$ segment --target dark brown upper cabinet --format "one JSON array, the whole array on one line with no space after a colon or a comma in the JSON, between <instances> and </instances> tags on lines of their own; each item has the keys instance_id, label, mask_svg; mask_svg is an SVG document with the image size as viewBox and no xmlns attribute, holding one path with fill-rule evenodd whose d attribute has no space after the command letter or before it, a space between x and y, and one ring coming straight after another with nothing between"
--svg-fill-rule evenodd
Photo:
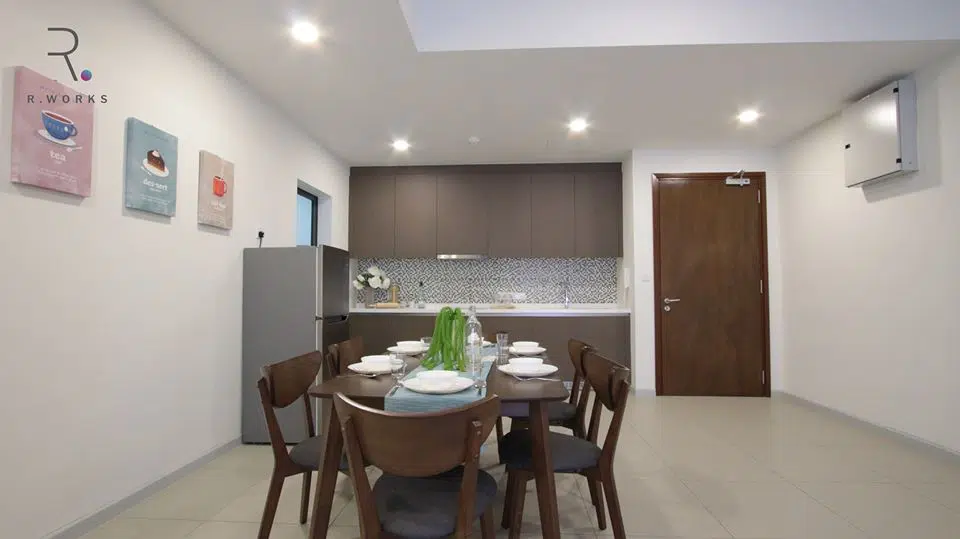
<instances>
[{"instance_id":1,"label":"dark brown upper cabinet","mask_svg":"<svg viewBox=\"0 0 960 539\"><path fill-rule=\"evenodd\" d=\"M393 175L351 176L348 208L349 206L349 250L352 257L358 258L395 257L395 237L396 219L395 204L396 200L395 179Z\"/></svg>"},{"instance_id":2,"label":"dark brown upper cabinet","mask_svg":"<svg viewBox=\"0 0 960 539\"><path fill-rule=\"evenodd\" d=\"M489 257L514 258L532 257L531 183L530 176L525 174L516 174L498 175L490 174L485 182L486 200L488 209Z\"/></svg>"},{"instance_id":3,"label":"dark brown upper cabinet","mask_svg":"<svg viewBox=\"0 0 960 539\"><path fill-rule=\"evenodd\" d=\"M547 258L568 258L576 256L575 240L575 176L571 173L536 173L531 176L531 256Z\"/></svg>"},{"instance_id":4,"label":"dark brown upper cabinet","mask_svg":"<svg viewBox=\"0 0 960 539\"><path fill-rule=\"evenodd\" d=\"M400 258L431 258L437 256L437 222L438 218L437 207L438 197L436 176L423 174L405 174L395 176L396 192L396 230L395 257Z\"/></svg>"},{"instance_id":5,"label":"dark brown upper cabinet","mask_svg":"<svg viewBox=\"0 0 960 539\"><path fill-rule=\"evenodd\" d=\"M575 174L575 256L589 258L622 257L622 174L606 172Z\"/></svg>"},{"instance_id":6,"label":"dark brown upper cabinet","mask_svg":"<svg viewBox=\"0 0 960 539\"><path fill-rule=\"evenodd\" d=\"M487 228L488 216L486 199L488 194L484 186L487 176L467 173L443 173L437 177L437 254L488 255L488 232Z\"/></svg>"}]
</instances>

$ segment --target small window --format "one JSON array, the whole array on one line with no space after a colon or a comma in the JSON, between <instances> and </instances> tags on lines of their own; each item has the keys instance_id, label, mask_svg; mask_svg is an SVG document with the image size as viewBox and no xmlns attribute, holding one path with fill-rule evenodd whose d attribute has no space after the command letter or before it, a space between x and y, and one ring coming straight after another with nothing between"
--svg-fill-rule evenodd
<instances>
[{"instance_id":1,"label":"small window","mask_svg":"<svg viewBox=\"0 0 960 539\"><path fill-rule=\"evenodd\" d=\"M303 245L318 246L318 234L317 225L318 221L319 201L317 196L302 189L297 189L297 245Z\"/></svg>"}]
</instances>

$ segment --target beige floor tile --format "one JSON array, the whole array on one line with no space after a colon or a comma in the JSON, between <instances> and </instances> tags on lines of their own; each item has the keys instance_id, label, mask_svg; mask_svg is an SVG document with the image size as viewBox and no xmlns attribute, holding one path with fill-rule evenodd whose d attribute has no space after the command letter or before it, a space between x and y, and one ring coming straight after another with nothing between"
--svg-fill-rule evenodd
<instances>
[{"instance_id":1,"label":"beige floor tile","mask_svg":"<svg viewBox=\"0 0 960 539\"><path fill-rule=\"evenodd\" d=\"M788 446L782 446L760 454L754 454L754 458L759 462L769 467L776 473L789 481L814 482L889 482L889 479L861 458L858 451L845 447L830 447L802 444Z\"/></svg>"},{"instance_id":2,"label":"beige floor tile","mask_svg":"<svg viewBox=\"0 0 960 539\"><path fill-rule=\"evenodd\" d=\"M215 521L260 522L265 504L270 481L265 480L252 487L239 497L231 502L219 512L210 519ZM302 476L292 476L285 479L280 501L275 518L274 523L299 524L300 509L302 488ZM340 489L335 497L332 511L337 514L353 495L344 495ZM313 506L312 502L316 489L316 473L314 476L310 490L311 499L308 511L312 513ZM347 494L352 494L352 490L347 490Z\"/></svg>"},{"instance_id":3,"label":"beige floor tile","mask_svg":"<svg viewBox=\"0 0 960 539\"><path fill-rule=\"evenodd\" d=\"M199 521L177 520L131 519L115 519L106 523L82 537L82 539L183 539L204 523Z\"/></svg>"},{"instance_id":4,"label":"beige floor tile","mask_svg":"<svg viewBox=\"0 0 960 539\"><path fill-rule=\"evenodd\" d=\"M820 502L873 537L883 539L921 538L926 539L957 539L960 528L960 514L901 485L874 483L799 483L799 487Z\"/></svg>"},{"instance_id":5,"label":"beige floor tile","mask_svg":"<svg viewBox=\"0 0 960 539\"><path fill-rule=\"evenodd\" d=\"M200 470L177 481L121 515L123 517L206 520L210 519L230 503L260 480L258 474L241 471L211 468Z\"/></svg>"},{"instance_id":6,"label":"beige floor tile","mask_svg":"<svg viewBox=\"0 0 960 539\"><path fill-rule=\"evenodd\" d=\"M960 511L960 484L950 483L904 483L904 486L925 496L930 499L942 504L957 511Z\"/></svg>"},{"instance_id":7,"label":"beige floor tile","mask_svg":"<svg viewBox=\"0 0 960 539\"><path fill-rule=\"evenodd\" d=\"M686 503L659 503L655 505L626 505L621 496L625 529L628 534L647 536L654 536L692 538L727 538L732 537L717 520L703 506ZM609 523L607 529L598 532L598 536L605 537L614 535Z\"/></svg>"},{"instance_id":8,"label":"beige floor tile","mask_svg":"<svg viewBox=\"0 0 960 539\"><path fill-rule=\"evenodd\" d=\"M257 536L259 525L252 523L228 522L207 522L188 535L186 539L232 539L253 538ZM270 535L271 539L305 539L309 536L308 526L278 524L273 527Z\"/></svg>"}]
</instances>

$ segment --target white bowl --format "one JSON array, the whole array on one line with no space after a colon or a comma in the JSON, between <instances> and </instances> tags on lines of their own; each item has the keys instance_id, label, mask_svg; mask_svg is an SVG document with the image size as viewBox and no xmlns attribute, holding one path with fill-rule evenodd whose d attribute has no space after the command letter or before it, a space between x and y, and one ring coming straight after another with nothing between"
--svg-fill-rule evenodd
<instances>
[{"instance_id":1,"label":"white bowl","mask_svg":"<svg viewBox=\"0 0 960 539\"><path fill-rule=\"evenodd\" d=\"M398 341L396 344L398 348L405 349L419 349L425 347L421 341Z\"/></svg>"},{"instance_id":2,"label":"white bowl","mask_svg":"<svg viewBox=\"0 0 960 539\"><path fill-rule=\"evenodd\" d=\"M392 357L385 355L371 355L369 356L365 356L361 358L361 362L365 364L374 365L390 365Z\"/></svg>"},{"instance_id":3,"label":"white bowl","mask_svg":"<svg viewBox=\"0 0 960 539\"><path fill-rule=\"evenodd\" d=\"M520 358L513 358L509 359L509 364L513 366L524 368L538 367L543 364L543 359L535 357L524 357Z\"/></svg>"},{"instance_id":4,"label":"white bowl","mask_svg":"<svg viewBox=\"0 0 960 539\"><path fill-rule=\"evenodd\" d=\"M456 371L436 370L430 370L428 371L421 371L417 377L426 381L433 382L445 382L450 381L458 377L458 373Z\"/></svg>"},{"instance_id":5,"label":"white bowl","mask_svg":"<svg viewBox=\"0 0 960 539\"><path fill-rule=\"evenodd\" d=\"M519 348L535 348L539 347L539 342L529 341L516 341L512 343L512 347Z\"/></svg>"}]
</instances>

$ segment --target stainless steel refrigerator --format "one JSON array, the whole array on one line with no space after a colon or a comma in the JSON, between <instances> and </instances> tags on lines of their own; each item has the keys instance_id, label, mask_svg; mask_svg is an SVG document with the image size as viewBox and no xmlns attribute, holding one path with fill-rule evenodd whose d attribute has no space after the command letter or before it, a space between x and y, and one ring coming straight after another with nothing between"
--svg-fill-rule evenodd
<instances>
[{"instance_id":1,"label":"stainless steel refrigerator","mask_svg":"<svg viewBox=\"0 0 960 539\"><path fill-rule=\"evenodd\" d=\"M243 254L242 391L242 443L269 443L269 438L257 386L263 366L318 350L325 351L328 345L348 339L350 291L349 254L343 250L327 246L301 247L247 248ZM307 438L303 407L295 403L285 409L277 410L279 422L286 441L294 444ZM325 422L327 403L314 403L314 414L318 423Z\"/></svg>"}]
</instances>

